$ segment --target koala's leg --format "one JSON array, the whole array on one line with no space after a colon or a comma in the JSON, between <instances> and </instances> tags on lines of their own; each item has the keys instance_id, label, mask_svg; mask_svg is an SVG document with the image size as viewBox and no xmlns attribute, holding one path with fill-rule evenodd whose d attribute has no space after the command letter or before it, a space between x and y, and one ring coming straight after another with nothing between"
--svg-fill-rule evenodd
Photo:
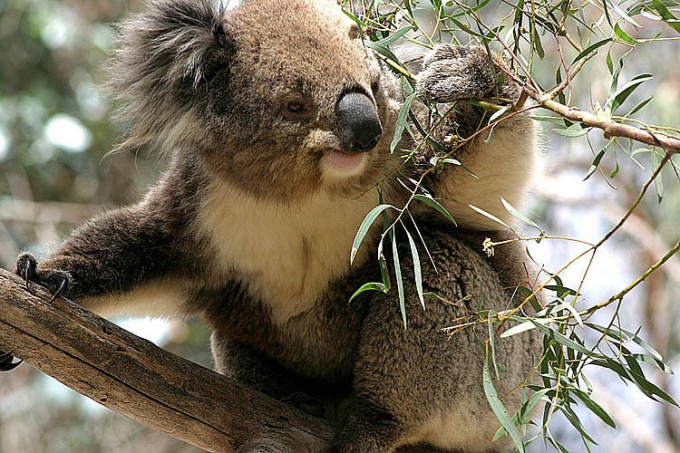
<instances>
[{"instance_id":1,"label":"koala's leg","mask_svg":"<svg viewBox=\"0 0 680 453\"><path fill-rule=\"evenodd\" d=\"M249 345L220 336L218 332L213 332L211 339L213 354L217 371L253 389L297 407L313 416L325 418L332 422L336 422L338 406L344 398L345 394L334 394L327 389L296 374Z\"/></svg>"},{"instance_id":2,"label":"koala's leg","mask_svg":"<svg viewBox=\"0 0 680 453\"><path fill-rule=\"evenodd\" d=\"M169 314L179 311L185 299L182 287L183 277L192 273L188 268L181 269L183 259L178 245L186 234L181 227L164 217L157 217L148 209L135 206L106 213L88 222L79 228L57 249L44 260L39 261L28 253L21 254L17 261L15 272L25 279L44 286L56 296L61 295L73 299L86 308L105 315L119 313L149 315L158 313Z\"/></svg>"},{"instance_id":3,"label":"koala's leg","mask_svg":"<svg viewBox=\"0 0 680 453\"><path fill-rule=\"evenodd\" d=\"M502 205L501 197L517 208L521 207L534 176L538 173L540 164L536 127L533 120L524 113L510 113L496 122L493 126L479 133L461 149L454 152L453 157L462 162L466 169L452 165L445 165L443 173L433 174L427 182L436 197L446 206L461 227L482 230L498 230L503 226L473 211L468 205L473 205L507 222L512 222L512 217ZM453 111L434 132L434 137L442 142L454 137L466 139L476 133L478 129L487 126L490 113L486 113L480 108L459 101L467 99L487 99L495 103L505 104L515 102L519 97L519 88L500 69L506 67L498 56L490 57L483 47L457 47L444 44L435 48L424 61L422 72L418 76L417 88L422 97L440 103L458 103Z\"/></svg>"},{"instance_id":4,"label":"koala's leg","mask_svg":"<svg viewBox=\"0 0 680 453\"><path fill-rule=\"evenodd\" d=\"M423 269L424 291L431 291L449 300L452 304L428 300L424 310L419 304L410 265L407 261L408 249L402 250L408 328L403 327L397 294L371 296L369 313L363 326L358 358L355 367L354 391L358 400L341 429L335 451L372 453L397 451L399 447L424 443L452 451L485 452L508 450L507 437L493 443L494 434L500 426L485 396L482 379L485 360L484 342L488 336L488 326L469 327L449 337L442 330L470 310L501 310L511 306L512 291L506 291L498 275L482 257L460 242L442 235L426 235L426 241L439 270ZM519 393L510 391L530 374L539 342L533 337L520 335L504 339L496 338L496 361L506 372L494 384L511 414L519 407Z\"/></svg>"}]
</instances>

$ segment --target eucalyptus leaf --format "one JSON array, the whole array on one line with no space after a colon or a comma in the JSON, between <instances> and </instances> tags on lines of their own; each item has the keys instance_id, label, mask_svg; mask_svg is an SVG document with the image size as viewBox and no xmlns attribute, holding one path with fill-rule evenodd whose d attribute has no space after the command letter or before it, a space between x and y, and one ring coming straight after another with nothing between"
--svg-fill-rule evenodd
<instances>
[{"instance_id":1,"label":"eucalyptus leaf","mask_svg":"<svg viewBox=\"0 0 680 453\"><path fill-rule=\"evenodd\" d=\"M417 248L415 243L411 235L408 230L404 227L408 240L411 251L412 258L413 264L413 269L416 288L419 300L421 304L423 309L425 309L424 296L422 277L422 272L420 260Z\"/></svg>"},{"instance_id":2,"label":"eucalyptus leaf","mask_svg":"<svg viewBox=\"0 0 680 453\"><path fill-rule=\"evenodd\" d=\"M388 290L383 283L377 282L367 282L354 292L350 298L348 302L352 302L356 297L365 292L370 291L379 291L386 294Z\"/></svg>"},{"instance_id":3,"label":"eucalyptus leaf","mask_svg":"<svg viewBox=\"0 0 680 453\"><path fill-rule=\"evenodd\" d=\"M399 303L401 314L405 330L407 327L407 321L405 299L404 285L398 250L398 245L396 233L396 229L393 229L390 234L392 245L392 256L396 281Z\"/></svg>"},{"instance_id":4,"label":"eucalyptus leaf","mask_svg":"<svg viewBox=\"0 0 680 453\"><path fill-rule=\"evenodd\" d=\"M487 399L494 413L512 440L517 451L521 453L525 453L525 450L521 435L512 421L503 403L499 398L493 383L490 371L490 361L489 352L487 351L486 357L483 369L483 388Z\"/></svg>"},{"instance_id":5,"label":"eucalyptus leaf","mask_svg":"<svg viewBox=\"0 0 680 453\"><path fill-rule=\"evenodd\" d=\"M383 212L389 209L398 209L390 204L380 204L370 211L363 220L355 236L350 255L350 263L353 263L357 253L366 235L376 219Z\"/></svg>"}]
</instances>

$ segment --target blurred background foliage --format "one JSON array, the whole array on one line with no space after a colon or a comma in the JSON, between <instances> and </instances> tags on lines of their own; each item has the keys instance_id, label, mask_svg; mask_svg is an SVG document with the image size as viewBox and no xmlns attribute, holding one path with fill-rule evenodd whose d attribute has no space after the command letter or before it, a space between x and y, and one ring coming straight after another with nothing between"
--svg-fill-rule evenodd
<instances>
[{"instance_id":1,"label":"blurred background foliage","mask_svg":"<svg viewBox=\"0 0 680 453\"><path fill-rule=\"evenodd\" d=\"M106 155L124 128L109 121L112 108L100 86L106 77L105 64L116 34L113 24L122 14L139 9L139 1L35 0L0 0L0 266L10 269L19 250L31 250L40 255L64 237L73 226L100 210L136 201L164 165L154 156L140 152ZM23 364L13 372L0 375L0 452L130 452L143 451L188 452L197 450L104 409ZM608 152L599 163L599 171L583 182L603 141L599 134L571 138L552 133L546 124L544 136L547 166L536 192L532 215L551 235L596 242L628 208L653 167L652 153ZM582 289L585 301L596 303L621 290L670 249L680 236L680 186L677 174L669 167L664 175L663 204L651 192L620 233L597 255ZM680 452L680 415L677 408L653 402L605 371L588 375L594 387L593 398L609 411L618 427L613 430L585 410L582 421L600 445L594 451L641 452ZM641 335L661 352L673 369L680 369L680 260L676 257L625 298L618 315L622 325L632 331L641 326ZM654 94L642 117L649 124L680 126L680 47L676 38L662 39L643 45L627 58L622 80L647 71L655 76L630 98L631 105ZM206 330L197 322L140 320L122 324L173 351L206 366L211 366ZM606 98L612 79L600 55L591 61L570 91L573 104L588 107L594 100ZM554 271L578 251L577 243L553 241L530 247L535 258ZM550 87L560 64L560 53L552 40L543 41L544 58L535 62L533 77ZM551 429L554 436L571 451L584 451L579 435L557 418ZM680 384L677 377L650 371L651 380L679 400ZM661 32L658 24L648 18L635 16L644 27L639 34L651 36ZM563 272L562 279L579 284L587 262ZM545 450L539 442L532 444L531 451ZM613 51L620 56L626 49L617 46ZM492 4L484 10L498 15Z\"/></svg>"},{"instance_id":2,"label":"blurred background foliage","mask_svg":"<svg viewBox=\"0 0 680 453\"><path fill-rule=\"evenodd\" d=\"M139 153L107 155L123 128L109 121L111 108L101 88L105 75L106 56L115 39L115 22L122 14L140 7L137 1L41 0L0 0L0 266L11 269L18 250L31 250L42 255L78 223L103 209L135 201L155 177L163 163ZM26 366L0 377L0 452L131 452L136 451L190 452L200 450L131 421L76 394L52 379ZM134 320L122 324L174 352L210 367L211 361L206 329L197 322Z\"/></svg>"}]
</instances>

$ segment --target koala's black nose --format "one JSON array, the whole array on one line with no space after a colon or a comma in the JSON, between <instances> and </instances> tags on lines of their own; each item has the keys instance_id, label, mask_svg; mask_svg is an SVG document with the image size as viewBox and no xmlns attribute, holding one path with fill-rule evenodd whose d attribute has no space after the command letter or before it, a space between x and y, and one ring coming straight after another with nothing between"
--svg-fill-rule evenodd
<instances>
[{"instance_id":1,"label":"koala's black nose","mask_svg":"<svg viewBox=\"0 0 680 453\"><path fill-rule=\"evenodd\" d=\"M374 148L378 142L382 133L382 129L377 112L370 98L361 92L352 91L344 94L337 105L338 133L343 151L348 152L363 152L368 151Z\"/></svg>"}]
</instances>

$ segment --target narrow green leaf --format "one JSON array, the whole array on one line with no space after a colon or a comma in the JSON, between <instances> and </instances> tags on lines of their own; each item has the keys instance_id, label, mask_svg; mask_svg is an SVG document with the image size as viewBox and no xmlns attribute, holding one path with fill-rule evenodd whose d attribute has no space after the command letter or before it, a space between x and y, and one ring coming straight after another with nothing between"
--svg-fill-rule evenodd
<instances>
[{"instance_id":1,"label":"narrow green leaf","mask_svg":"<svg viewBox=\"0 0 680 453\"><path fill-rule=\"evenodd\" d=\"M613 170L611 171L609 176L610 176L611 179L615 179L618 174L620 169L618 163L619 162L615 162L615 166Z\"/></svg>"},{"instance_id":2,"label":"narrow green leaf","mask_svg":"<svg viewBox=\"0 0 680 453\"><path fill-rule=\"evenodd\" d=\"M612 38L608 38L601 41L595 43L589 46L577 55L573 61L572 65L577 62L581 59L589 55L593 52L599 48L612 41Z\"/></svg>"},{"instance_id":3,"label":"narrow green leaf","mask_svg":"<svg viewBox=\"0 0 680 453\"><path fill-rule=\"evenodd\" d=\"M611 93L604 109L608 112L615 112L633 92L636 89L643 83L653 78L653 75L648 73L644 73L638 75L631 80L620 87L612 94Z\"/></svg>"},{"instance_id":4,"label":"narrow green leaf","mask_svg":"<svg viewBox=\"0 0 680 453\"><path fill-rule=\"evenodd\" d=\"M582 401L589 410L597 416L605 423L611 427L616 429L616 425L611 417L601 406L591 399L589 395L585 392L575 387L571 387L570 390L573 393Z\"/></svg>"},{"instance_id":5,"label":"narrow green leaf","mask_svg":"<svg viewBox=\"0 0 680 453\"><path fill-rule=\"evenodd\" d=\"M402 37L407 33L413 29L409 25L408 27L404 27L392 33L388 36L378 41L371 42L373 44L377 44L385 46L388 46L398 39Z\"/></svg>"},{"instance_id":6,"label":"narrow green leaf","mask_svg":"<svg viewBox=\"0 0 680 453\"><path fill-rule=\"evenodd\" d=\"M565 417L578 432L581 436L582 440L586 446L590 443L597 444L587 431L580 420L578 416L568 404L563 404L559 406L560 410Z\"/></svg>"},{"instance_id":7,"label":"narrow green leaf","mask_svg":"<svg viewBox=\"0 0 680 453\"><path fill-rule=\"evenodd\" d=\"M568 311L571 315L576 321L579 325L580 327L584 327L584 324L577 310L570 304L566 302L562 301L558 301L555 308L557 310L563 309Z\"/></svg>"},{"instance_id":8,"label":"narrow green leaf","mask_svg":"<svg viewBox=\"0 0 680 453\"><path fill-rule=\"evenodd\" d=\"M611 338L617 339L623 342L628 342L632 341L647 351L656 359L660 361L663 361L662 355L646 342L643 340L636 334L622 328L608 328L592 323L585 323L587 327L591 328L605 334Z\"/></svg>"},{"instance_id":9,"label":"narrow green leaf","mask_svg":"<svg viewBox=\"0 0 680 453\"><path fill-rule=\"evenodd\" d=\"M592 163L583 179L583 181L584 181L588 180L597 169L603 156L605 155L605 149L602 149L597 155Z\"/></svg>"},{"instance_id":10,"label":"narrow green leaf","mask_svg":"<svg viewBox=\"0 0 680 453\"><path fill-rule=\"evenodd\" d=\"M615 33L622 41L630 43L637 43L638 41L633 38L620 27L618 23L617 23L614 28Z\"/></svg>"},{"instance_id":11,"label":"narrow green leaf","mask_svg":"<svg viewBox=\"0 0 680 453\"><path fill-rule=\"evenodd\" d=\"M620 16L622 18L627 22L638 28L639 28L643 27L638 23L617 5L618 2L614 2L612 5L614 9Z\"/></svg>"},{"instance_id":12,"label":"narrow green leaf","mask_svg":"<svg viewBox=\"0 0 680 453\"><path fill-rule=\"evenodd\" d=\"M525 449L522 441L522 437L510 418L504 405L499 398L493 383L490 371L490 362L489 351L487 350L485 362L483 369L483 388L488 402L499 421L512 440L518 452L524 453Z\"/></svg>"},{"instance_id":13,"label":"narrow green leaf","mask_svg":"<svg viewBox=\"0 0 680 453\"><path fill-rule=\"evenodd\" d=\"M655 396L675 406L679 406L672 397L642 376L625 367L620 363L609 358L605 358L601 360L594 360L590 363L594 365L609 369L617 373L620 377L633 383L644 394L650 398L654 399Z\"/></svg>"},{"instance_id":14,"label":"narrow green leaf","mask_svg":"<svg viewBox=\"0 0 680 453\"><path fill-rule=\"evenodd\" d=\"M673 370L667 365L663 361L659 360L652 356L647 354L642 354L636 353L631 355L635 360L649 364L661 370L670 375L674 374Z\"/></svg>"},{"instance_id":15,"label":"narrow green leaf","mask_svg":"<svg viewBox=\"0 0 680 453\"><path fill-rule=\"evenodd\" d=\"M547 336L562 345L580 352L590 357L603 357L599 354L586 348L582 345L568 338L559 332L549 327L543 325L533 320L531 320L537 328Z\"/></svg>"},{"instance_id":16,"label":"narrow green leaf","mask_svg":"<svg viewBox=\"0 0 680 453\"><path fill-rule=\"evenodd\" d=\"M400 309L405 330L407 327L407 323L405 301L405 296L403 279L400 264L397 239L396 234L396 229L391 230L392 249L395 275Z\"/></svg>"},{"instance_id":17,"label":"narrow green leaf","mask_svg":"<svg viewBox=\"0 0 680 453\"><path fill-rule=\"evenodd\" d=\"M648 104L654 97L654 95L652 95L641 101L632 108L625 116L628 117L632 116L632 115L640 110Z\"/></svg>"},{"instance_id":18,"label":"narrow green leaf","mask_svg":"<svg viewBox=\"0 0 680 453\"><path fill-rule=\"evenodd\" d=\"M388 209L398 209L393 206L388 204L380 204L370 211L363 220L355 236L352 247L350 257L350 263L353 263L359 248L370 228L378 216L384 211Z\"/></svg>"},{"instance_id":19,"label":"narrow green leaf","mask_svg":"<svg viewBox=\"0 0 680 453\"><path fill-rule=\"evenodd\" d=\"M654 8L668 25L672 28L677 32L680 33L680 22L662 2L658 0L653 0L653 4Z\"/></svg>"},{"instance_id":20,"label":"narrow green leaf","mask_svg":"<svg viewBox=\"0 0 680 453\"><path fill-rule=\"evenodd\" d=\"M383 284L389 292L391 288L391 283L388 269L386 259L382 250L383 246L383 239L380 240L378 247L378 257L379 265L381 273L381 279Z\"/></svg>"},{"instance_id":21,"label":"narrow green leaf","mask_svg":"<svg viewBox=\"0 0 680 453\"><path fill-rule=\"evenodd\" d=\"M523 322L504 331L500 336L502 338L506 338L531 330L535 328L534 323L540 323L546 325L554 321L550 319L533 318L532 320Z\"/></svg>"},{"instance_id":22,"label":"narrow green leaf","mask_svg":"<svg viewBox=\"0 0 680 453\"><path fill-rule=\"evenodd\" d=\"M512 215L524 223L538 230L541 235L545 235L545 232L540 226L530 219L524 215L515 208L508 202L503 198L501 196L501 202L507 211Z\"/></svg>"},{"instance_id":23,"label":"narrow green leaf","mask_svg":"<svg viewBox=\"0 0 680 453\"><path fill-rule=\"evenodd\" d=\"M473 205L469 205L470 208L482 215L497 223L498 223L508 229L512 229L509 225L501 220L495 216L485 211L484 210Z\"/></svg>"},{"instance_id":24,"label":"narrow green leaf","mask_svg":"<svg viewBox=\"0 0 680 453\"><path fill-rule=\"evenodd\" d=\"M552 129L552 132L558 135L571 138L575 138L580 137L585 135L589 132L590 128L583 129L579 123L575 123L565 129Z\"/></svg>"},{"instance_id":25,"label":"narrow green leaf","mask_svg":"<svg viewBox=\"0 0 680 453\"><path fill-rule=\"evenodd\" d=\"M409 217L417 233L421 243L435 272L438 272L436 264L431 254L423 236L422 235L418 226L410 211L408 213Z\"/></svg>"},{"instance_id":26,"label":"narrow green leaf","mask_svg":"<svg viewBox=\"0 0 680 453\"><path fill-rule=\"evenodd\" d=\"M427 194L414 194L413 199L424 203L433 208L441 214L455 226L457 225L456 222L449 212L435 199L431 195Z\"/></svg>"},{"instance_id":27,"label":"narrow green leaf","mask_svg":"<svg viewBox=\"0 0 680 453\"><path fill-rule=\"evenodd\" d=\"M499 376L499 372L496 360L495 347L495 339L493 323L494 313L492 310L489 310L487 318L488 335L489 343L489 347L491 360L497 379Z\"/></svg>"},{"instance_id":28,"label":"narrow green leaf","mask_svg":"<svg viewBox=\"0 0 680 453\"><path fill-rule=\"evenodd\" d=\"M634 16L638 15L642 13L644 8L650 8L652 2L649 0L644 0L637 2L633 2L626 12L630 16ZM675 0L660 0L660 2L667 7L674 7L678 6L678 2Z\"/></svg>"},{"instance_id":29,"label":"narrow green leaf","mask_svg":"<svg viewBox=\"0 0 680 453\"><path fill-rule=\"evenodd\" d=\"M510 105L506 105L501 108L492 114L489 118L488 123L491 124L493 123L509 110L511 107Z\"/></svg>"},{"instance_id":30,"label":"narrow green leaf","mask_svg":"<svg viewBox=\"0 0 680 453\"><path fill-rule=\"evenodd\" d=\"M367 282L354 292L350 298L348 302L352 302L356 297L365 292L370 291L379 291L386 294L388 290L383 283L377 282Z\"/></svg>"},{"instance_id":31,"label":"narrow green leaf","mask_svg":"<svg viewBox=\"0 0 680 453\"><path fill-rule=\"evenodd\" d=\"M412 256L414 277L416 286L417 294L423 309L425 309L424 296L421 265L416 245L411 235L404 225L402 224L407 235Z\"/></svg>"},{"instance_id":32,"label":"narrow green leaf","mask_svg":"<svg viewBox=\"0 0 680 453\"><path fill-rule=\"evenodd\" d=\"M557 296L561 299L564 299L566 295L576 296L577 292L570 288L566 287L562 285L560 279L560 284L556 285L546 285L543 287L547 290L556 292Z\"/></svg>"},{"instance_id":33,"label":"narrow green leaf","mask_svg":"<svg viewBox=\"0 0 680 453\"><path fill-rule=\"evenodd\" d=\"M404 130L408 127L408 119L412 103L418 94L414 92L406 98L400 110L397 118L397 122L395 128L395 132L392 140L390 146L390 153L394 153L394 151L398 145L402 138Z\"/></svg>"},{"instance_id":34,"label":"narrow green leaf","mask_svg":"<svg viewBox=\"0 0 680 453\"><path fill-rule=\"evenodd\" d=\"M602 0L603 6L603 10L606 18L609 25L612 26L613 24L609 11L608 3L607 0Z\"/></svg>"},{"instance_id":35,"label":"narrow green leaf","mask_svg":"<svg viewBox=\"0 0 680 453\"><path fill-rule=\"evenodd\" d=\"M657 195L657 199L658 203L661 203L664 193L663 174L659 173L654 181ZM661 159L657 153L653 152L650 154L652 162L652 168L654 172L657 169L661 163Z\"/></svg>"}]
</instances>

